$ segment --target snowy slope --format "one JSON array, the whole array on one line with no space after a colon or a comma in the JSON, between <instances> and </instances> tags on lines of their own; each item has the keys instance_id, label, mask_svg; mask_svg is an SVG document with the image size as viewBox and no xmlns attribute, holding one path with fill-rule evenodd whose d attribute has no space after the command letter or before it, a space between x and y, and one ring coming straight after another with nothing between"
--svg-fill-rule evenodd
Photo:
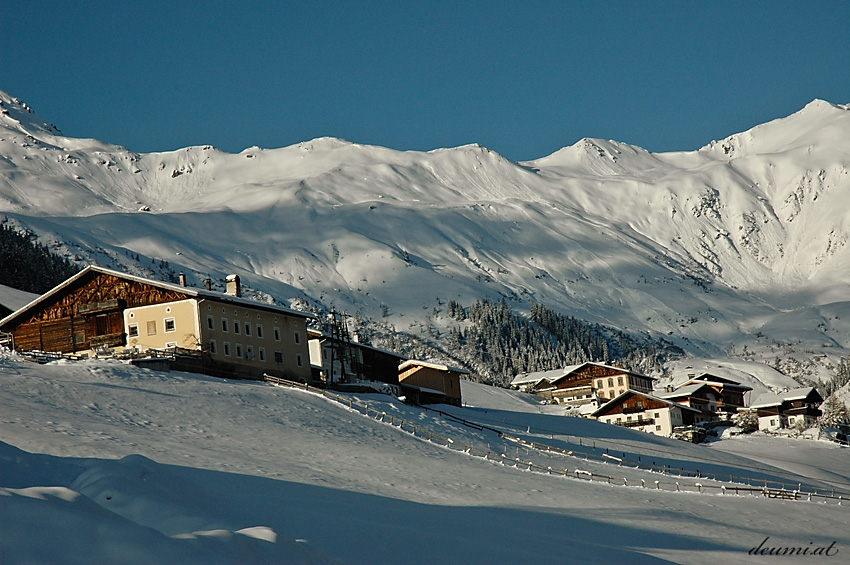
<instances>
[{"instance_id":1,"label":"snowy slope","mask_svg":"<svg viewBox=\"0 0 850 565\"><path fill-rule=\"evenodd\" d=\"M640 479L673 485L674 476L579 460L524 452L520 456L626 478L629 486L530 472L454 451L310 393L251 382L228 381L180 373L159 373L106 361L38 365L7 358L0 361L0 521L0 546L5 562L122 563L402 562L407 563L605 562L610 563L751 563L748 551L769 536L777 545L827 546L834 541L841 552L850 551L845 505L641 488ZM677 467L723 472L847 490L847 450L828 443L796 439L793 459L780 459L790 450L784 443L771 465L746 456L747 449L692 445L586 420L545 414L525 396L464 381L463 394L472 407L439 407L454 414L553 444L577 446ZM455 419L403 404L381 395L354 395L350 397L461 443L509 453L520 449L490 431L462 426ZM746 438L760 455L769 454L772 437ZM828 462L822 469L798 464L814 453Z\"/></svg>"},{"instance_id":2,"label":"snowy slope","mask_svg":"<svg viewBox=\"0 0 850 565\"><path fill-rule=\"evenodd\" d=\"M189 273L190 282L237 272L251 288L283 301L304 298L391 322L400 330L418 330L423 322L446 327L440 304L451 298L467 305L480 297L507 298L521 311L533 300L580 318L667 338L691 353L711 357L740 356L746 344L748 360L773 362L776 356L795 358L800 375L827 378L829 363L844 355L850 342L848 287L850 264L842 259L850 231L850 126L849 108L816 100L794 114L688 152L655 154L621 142L586 139L539 160L518 164L478 145L422 152L393 150L326 137L279 149L250 148L232 155L208 146L141 155L119 146L65 137L22 104L0 92L7 115L0 116L0 211L74 258L138 272L161 260Z\"/></svg>"}]
</instances>

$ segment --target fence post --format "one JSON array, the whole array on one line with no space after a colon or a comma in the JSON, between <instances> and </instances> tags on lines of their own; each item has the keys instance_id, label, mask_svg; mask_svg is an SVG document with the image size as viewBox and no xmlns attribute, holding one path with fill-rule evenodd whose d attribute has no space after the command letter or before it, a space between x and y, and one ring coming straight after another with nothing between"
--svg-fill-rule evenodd
<instances>
[{"instance_id":1,"label":"fence post","mask_svg":"<svg viewBox=\"0 0 850 565\"><path fill-rule=\"evenodd\" d=\"M660 481L658 480L655 481L656 490L660 490Z\"/></svg>"}]
</instances>

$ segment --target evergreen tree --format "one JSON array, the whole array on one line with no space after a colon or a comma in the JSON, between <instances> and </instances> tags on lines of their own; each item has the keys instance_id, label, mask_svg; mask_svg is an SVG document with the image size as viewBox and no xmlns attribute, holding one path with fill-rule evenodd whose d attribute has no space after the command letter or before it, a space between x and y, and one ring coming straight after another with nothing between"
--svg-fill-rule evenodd
<instances>
[{"instance_id":1,"label":"evergreen tree","mask_svg":"<svg viewBox=\"0 0 850 565\"><path fill-rule=\"evenodd\" d=\"M36 236L30 232L16 230L5 218L0 224L0 284L33 293L44 293L78 272L80 270L67 260L51 253L49 249L38 242Z\"/></svg>"},{"instance_id":2,"label":"evergreen tree","mask_svg":"<svg viewBox=\"0 0 850 565\"><path fill-rule=\"evenodd\" d=\"M833 394L827 398L822 408L822 416L818 419L818 423L821 427L836 428L841 428L850 425L850 414L846 405L838 396Z\"/></svg>"}]
</instances>

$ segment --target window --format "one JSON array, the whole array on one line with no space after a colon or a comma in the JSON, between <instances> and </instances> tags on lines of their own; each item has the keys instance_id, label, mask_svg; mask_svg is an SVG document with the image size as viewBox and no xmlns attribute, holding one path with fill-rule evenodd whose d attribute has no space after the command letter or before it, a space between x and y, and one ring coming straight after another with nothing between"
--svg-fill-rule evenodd
<instances>
[{"instance_id":1,"label":"window","mask_svg":"<svg viewBox=\"0 0 850 565\"><path fill-rule=\"evenodd\" d=\"M263 337L263 326L259 324L257 324L256 329L256 333L258 338L262 339Z\"/></svg>"},{"instance_id":2,"label":"window","mask_svg":"<svg viewBox=\"0 0 850 565\"><path fill-rule=\"evenodd\" d=\"M661 429L661 425L656 425L655 427L656 431L660 431Z\"/></svg>"},{"instance_id":3,"label":"window","mask_svg":"<svg viewBox=\"0 0 850 565\"><path fill-rule=\"evenodd\" d=\"M623 386L624 382L623 381L623 377L621 376L619 377L618 378L618 384L619 386Z\"/></svg>"},{"instance_id":4,"label":"window","mask_svg":"<svg viewBox=\"0 0 850 565\"><path fill-rule=\"evenodd\" d=\"M222 318L222 331L224 332L228 332L228 321L226 318Z\"/></svg>"},{"instance_id":5,"label":"window","mask_svg":"<svg viewBox=\"0 0 850 565\"><path fill-rule=\"evenodd\" d=\"M283 353L279 351L275 351L274 354L274 359L275 363L282 364L284 363Z\"/></svg>"},{"instance_id":6,"label":"window","mask_svg":"<svg viewBox=\"0 0 850 565\"><path fill-rule=\"evenodd\" d=\"M296 331L294 335L295 343L296 344L300 344L301 342L300 332L298 331Z\"/></svg>"},{"instance_id":7,"label":"window","mask_svg":"<svg viewBox=\"0 0 850 565\"><path fill-rule=\"evenodd\" d=\"M276 341L280 341L280 330L278 327L274 327L274 340Z\"/></svg>"},{"instance_id":8,"label":"window","mask_svg":"<svg viewBox=\"0 0 850 565\"><path fill-rule=\"evenodd\" d=\"M233 325L234 333L236 334L240 334L240 328L239 321L235 320Z\"/></svg>"},{"instance_id":9,"label":"window","mask_svg":"<svg viewBox=\"0 0 850 565\"><path fill-rule=\"evenodd\" d=\"M213 316L208 316L208 329L213 330L215 327L214 320Z\"/></svg>"},{"instance_id":10,"label":"window","mask_svg":"<svg viewBox=\"0 0 850 565\"><path fill-rule=\"evenodd\" d=\"M166 348L175 348L178 346L177 342L167 342L165 345Z\"/></svg>"},{"instance_id":11,"label":"window","mask_svg":"<svg viewBox=\"0 0 850 565\"><path fill-rule=\"evenodd\" d=\"M229 357L231 355L229 342L225 342L224 341L223 346L224 355Z\"/></svg>"},{"instance_id":12,"label":"window","mask_svg":"<svg viewBox=\"0 0 850 565\"><path fill-rule=\"evenodd\" d=\"M253 346L249 345L247 346L246 347L246 359L251 360L255 359L254 358L254 353Z\"/></svg>"},{"instance_id":13,"label":"window","mask_svg":"<svg viewBox=\"0 0 850 565\"><path fill-rule=\"evenodd\" d=\"M641 401L636 401L636 407L641 409L644 408L643 402Z\"/></svg>"},{"instance_id":14,"label":"window","mask_svg":"<svg viewBox=\"0 0 850 565\"><path fill-rule=\"evenodd\" d=\"M175 318L171 317L173 318L166 318L164 321L164 329L166 333L173 332L177 331L176 330Z\"/></svg>"},{"instance_id":15,"label":"window","mask_svg":"<svg viewBox=\"0 0 850 565\"><path fill-rule=\"evenodd\" d=\"M244 331L245 329L245 335L247 336L251 336L251 326L249 322L245 322Z\"/></svg>"},{"instance_id":16,"label":"window","mask_svg":"<svg viewBox=\"0 0 850 565\"><path fill-rule=\"evenodd\" d=\"M238 358L242 358L243 356L243 352L242 345L237 343L236 346L236 357Z\"/></svg>"},{"instance_id":17,"label":"window","mask_svg":"<svg viewBox=\"0 0 850 565\"><path fill-rule=\"evenodd\" d=\"M303 358L301 354L297 354L296 357L297 366L299 367L303 367Z\"/></svg>"},{"instance_id":18,"label":"window","mask_svg":"<svg viewBox=\"0 0 850 565\"><path fill-rule=\"evenodd\" d=\"M258 351L259 359L259 361L264 362L266 361L265 349L261 347Z\"/></svg>"},{"instance_id":19,"label":"window","mask_svg":"<svg viewBox=\"0 0 850 565\"><path fill-rule=\"evenodd\" d=\"M216 344L215 340L210 340L209 345L209 350L210 354L216 354L217 350L216 349Z\"/></svg>"},{"instance_id":20,"label":"window","mask_svg":"<svg viewBox=\"0 0 850 565\"><path fill-rule=\"evenodd\" d=\"M155 321L148 321L147 324L147 335L149 336L156 335L157 331L156 330L156 325Z\"/></svg>"},{"instance_id":21,"label":"window","mask_svg":"<svg viewBox=\"0 0 850 565\"><path fill-rule=\"evenodd\" d=\"M608 378L608 387L613 387L614 385L613 378Z\"/></svg>"},{"instance_id":22,"label":"window","mask_svg":"<svg viewBox=\"0 0 850 565\"><path fill-rule=\"evenodd\" d=\"M138 325L137 323L133 323L128 325L128 336L131 337L138 337L139 333Z\"/></svg>"}]
</instances>

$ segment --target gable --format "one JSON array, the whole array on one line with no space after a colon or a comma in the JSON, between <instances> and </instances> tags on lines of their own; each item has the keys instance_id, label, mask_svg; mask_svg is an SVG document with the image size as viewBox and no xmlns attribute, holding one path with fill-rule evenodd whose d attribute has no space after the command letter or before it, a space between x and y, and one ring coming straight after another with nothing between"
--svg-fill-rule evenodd
<instances>
[{"instance_id":1,"label":"gable","mask_svg":"<svg viewBox=\"0 0 850 565\"><path fill-rule=\"evenodd\" d=\"M188 294L131 279L125 279L112 274L91 270L71 279L48 293L11 319L7 319L3 329L11 329L27 323L39 323L79 316L91 315L100 312L121 311L126 308L144 306L190 298Z\"/></svg>"}]
</instances>

